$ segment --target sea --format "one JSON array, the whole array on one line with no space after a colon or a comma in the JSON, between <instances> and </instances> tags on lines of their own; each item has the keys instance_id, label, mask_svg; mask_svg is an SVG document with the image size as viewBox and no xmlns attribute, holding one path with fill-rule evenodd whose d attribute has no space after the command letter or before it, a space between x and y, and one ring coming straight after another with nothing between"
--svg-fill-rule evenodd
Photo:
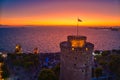
<instances>
[{"instance_id":1,"label":"sea","mask_svg":"<svg viewBox=\"0 0 120 80\"><path fill-rule=\"evenodd\" d=\"M28 26L30 27L4 27L6 28L2 27L0 29L0 49L1 51L14 52L16 44L20 44L24 53L29 53L33 52L33 49L37 47L39 50L39 52L44 53L56 52L60 52L60 42L67 41L67 36L70 35L76 35L76 28L75 26L67 27L45 27L39 26L41 27ZM94 50L105 50L120 49L120 31L113 31L106 29L96 29L85 27L79 27L78 30L78 34L87 37L87 42L90 42L94 44Z\"/></svg>"}]
</instances>

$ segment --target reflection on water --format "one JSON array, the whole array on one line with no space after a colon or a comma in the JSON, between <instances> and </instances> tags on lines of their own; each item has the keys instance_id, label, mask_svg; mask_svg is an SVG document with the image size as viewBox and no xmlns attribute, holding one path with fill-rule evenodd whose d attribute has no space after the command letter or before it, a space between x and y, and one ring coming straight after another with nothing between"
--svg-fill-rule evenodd
<instances>
[{"instance_id":1,"label":"reflection on water","mask_svg":"<svg viewBox=\"0 0 120 80\"><path fill-rule=\"evenodd\" d=\"M76 28L74 27L31 27L27 28L0 28L0 49L4 49L7 50L11 52L13 52L16 44L21 44L22 47L24 52L29 52L33 51L34 48L37 47L39 48L40 52L56 52L60 51L59 44L62 41L66 41L68 35L76 35ZM87 41L91 42L91 43L95 44L95 49L103 50L108 49L116 49L120 48L120 32L116 31L110 31L102 30L98 30L86 28L79 28L79 35L83 35L87 36Z\"/></svg>"}]
</instances>

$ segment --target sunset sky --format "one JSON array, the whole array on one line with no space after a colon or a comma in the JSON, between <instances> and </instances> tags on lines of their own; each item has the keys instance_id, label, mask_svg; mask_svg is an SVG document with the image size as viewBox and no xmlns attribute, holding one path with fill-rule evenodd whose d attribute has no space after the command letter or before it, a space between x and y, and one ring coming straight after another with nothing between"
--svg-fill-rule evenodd
<instances>
[{"instance_id":1,"label":"sunset sky","mask_svg":"<svg viewBox=\"0 0 120 80\"><path fill-rule=\"evenodd\" d=\"M0 24L7 25L48 25L46 26L53 25L76 25L77 23L77 18L79 18L84 22L79 23L79 25L88 26L120 26L120 0L0 0Z\"/></svg>"}]
</instances>

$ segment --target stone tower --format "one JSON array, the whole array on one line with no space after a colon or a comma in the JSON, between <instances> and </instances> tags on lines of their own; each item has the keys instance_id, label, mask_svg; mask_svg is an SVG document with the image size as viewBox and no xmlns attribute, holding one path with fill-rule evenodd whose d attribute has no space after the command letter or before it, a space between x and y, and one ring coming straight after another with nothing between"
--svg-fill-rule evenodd
<instances>
[{"instance_id":1,"label":"stone tower","mask_svg":"<svg viewBox=\"0 0 120 80\"><path fill-rule=\"evenodd\" d=\"M61 65L60 76L60 80L91 80L92 70L92 54L94 47L95 46L91 43L87 42L86 41L87 38L84 36L68 36L68 41L65 41L60 43L61 53Z\"/></svg>"}]
</instances>

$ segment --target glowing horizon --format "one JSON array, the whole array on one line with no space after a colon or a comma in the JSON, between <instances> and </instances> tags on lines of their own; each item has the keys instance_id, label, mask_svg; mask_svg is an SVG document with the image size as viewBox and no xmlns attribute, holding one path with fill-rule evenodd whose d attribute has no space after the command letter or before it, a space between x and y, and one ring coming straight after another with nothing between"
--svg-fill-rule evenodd
<instances>
[{"instance_id":1,"label":"glowing horizon","mask_svg":"<svg viewBox=\"0 0 120 80\"><path fill-rule=\"evenodd\" d=\"M74 0L66 1L62 1L56 0L58 1L53 0L51 3L49 0L41 1L43 0L36 1L38 0L34 0L34 3L33 0L26 1L22 0L20 2L15 0L10 0L12 1L6 0L2 2L2 6L1 19L0 24L7 25L46 25L50 26L53 25L76 25L77 23L77 19L78 17L84 21L78 24L82 26L120 26L120 17L119 12L120 14L119 6L120 8L119 4L120 2L117 0L114 1L110 0L95 0L85 0L87 1L79 0L81 1Z\"/></svg>"}]
</instances>

